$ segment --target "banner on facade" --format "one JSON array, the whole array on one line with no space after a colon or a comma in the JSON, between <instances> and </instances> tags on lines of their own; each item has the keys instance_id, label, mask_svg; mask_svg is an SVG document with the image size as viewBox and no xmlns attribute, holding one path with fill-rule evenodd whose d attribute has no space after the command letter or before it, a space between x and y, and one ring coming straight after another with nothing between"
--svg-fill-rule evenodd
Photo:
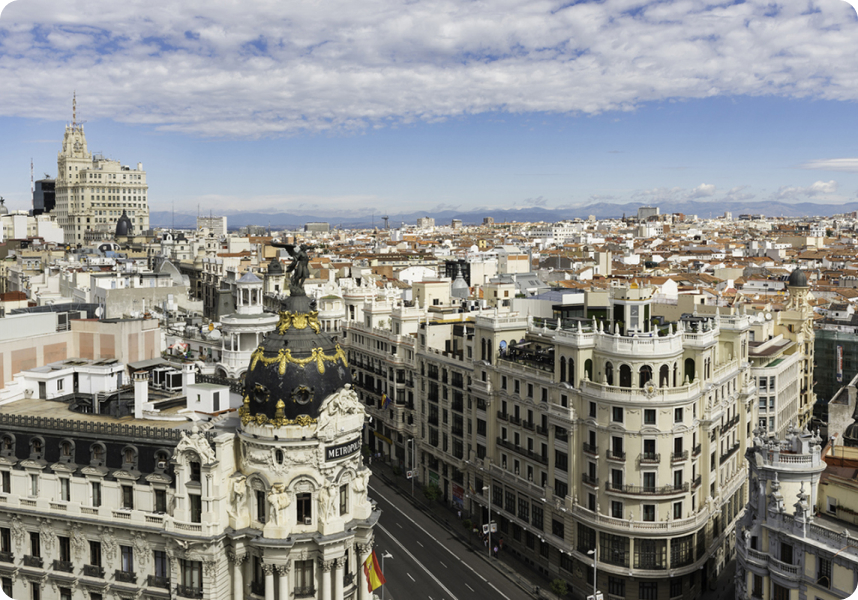
<instances>
[{"instance_id":1,"label":"banner on facade","mask_svg":"<svg viewBox=\"0 0 858 600\"><path fill-rule=\"evenodd\" d=\"M326 447L325 451L326 461L337 460L351 455L359 451L361 447L361 438L357 438L353 440L339 445Z\"/></svg>"},{"instance_id":2,"label":"banner on facade","mask_svg":"<svg viewBox=\"0 0 858 600\"><path fill-rule=\"evenodd\" d=\"M837 369L836 373L838 382L842 382L843 378L843 348L840 344L836 348L836 355Z\"/></svg>"}]
</instances>

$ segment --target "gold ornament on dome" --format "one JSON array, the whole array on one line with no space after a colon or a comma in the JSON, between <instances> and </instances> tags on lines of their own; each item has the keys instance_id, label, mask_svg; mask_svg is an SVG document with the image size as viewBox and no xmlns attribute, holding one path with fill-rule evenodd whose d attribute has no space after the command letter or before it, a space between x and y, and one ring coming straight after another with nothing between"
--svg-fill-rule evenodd
<instances>
[{"instance_id":1,"label":"gold ornament on dome","mask_svg":"<svg viewBox=\"0 0 858 600\"><path fill-rule=\"evenodd\" d=\"M282 335L289 329L293 327L298 330L302 330L309 326L316 334L320 334L320 325L318 319L318 310L308 313L281 311L279 314L279 321L277 327L278 333Z\"/></svg>"},{"instance_id":2,"label":"gold ornament on dome","mask_svg":"<svg viewBox=\"0 0 858 600\"><path fill-rule=\"evenodd\" d=\"M306 427L317 423L317 419L311 417L307 415L300 415L294 419L286 419L284 413L285 405L282 400L278 401L275 412L275 418L269 419L266 415L262 413L254 415L250 414L250 400L247 395L244 399L243 406L239 408L239 415L243 426L252 423L262 426L264 425L276 427L282 427L292 425Z\"/></svg>"},{"instance_id":3,"label":"gold ornament on dome","mask_svg":"<svg viewBox=\"0 0 858 600\"><path fill-rule=\"evenodd\" d=\"M284 348L280 349L277 355L272 357L264 357L264 350L261 346L256 349L251 356L250 372L252 372L260 361L264 365L278 364L279 368L279 373L282 377L285 373L287 364L295 364L302 368L311 363L315 362L319 373L324 375L325 371L325 362L335 364L340 358L344 366L348 367L346 355L338 344L334 353L330 355L325 354L322 348L312 348L310 356L303 358L296 358L292 356L290 349Z\"/></svg>"}]
</instances>

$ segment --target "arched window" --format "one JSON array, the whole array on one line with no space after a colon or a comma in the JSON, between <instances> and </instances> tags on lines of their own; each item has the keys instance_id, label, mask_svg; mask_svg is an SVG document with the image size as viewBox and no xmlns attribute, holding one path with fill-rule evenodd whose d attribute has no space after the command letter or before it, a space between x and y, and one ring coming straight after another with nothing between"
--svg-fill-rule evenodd
<instances>
[{"instance_id":1,"label":"arched window","mask_svg":"<svg viewBox=\"0 0 858 600\"><path fill-rule=\"evenodd\" d=\"M590 380L592 381L593 368L593 364L592 359L586 359L584 367L585 369L586 377Z\"/></svg>"},{"instance_id":2,"label":"arched window","mask_svg":"<svg viewBox=\"0 0 858 600\"><path fill-rule=\"evenodd\" d=\"M137 463L137 451L135 447L131 446L126 446L122 452L123 464L123 468L130 469L136 469Z\"/></svg>"},{"instance_id":3,"label":"arched window","mask_svg":"<svg viewBox=\"0 0 858 600\"><path fill-rule=\"evenodd\" d=\"M639 373L639 387L642 388L646 385L645 384L652 380L652 367L648 365L645 365L640 368Z\"/></svg>"},{"instance_id":4,"label":"arched window","mask_svg":"<svg viewBox=\"0 0 858 600\"><path fill-rule=\"evenodd\" d=\"M605 369L606 381L608 385L613 385L614 372L613 371L613 366L611 362L606 362Z\"/></svg>"},{"instance_id":5,"label":"arched window","mask_svg":"<svg viewBox=\"0 0 858 600\"><path fill-rule=\"evenodd\" d=\"M619 383L620 387L630 388L632 385L632 376L631 369L629 365L624 364L620 366L619 375Z\"/></svg>"},{"instance_id":6,"label":"arched window","mask_svg":"<svg viewBox=\"0 0 858 600\"><path fill-rule=\"evenodd\" d=\"M678 367L677 363L673 363L673 387L676 387L677 385Z\"/></svg>"},{"instance_id":7,"label":"arched window","mask_svg":"<svg viewBox=\"0 0 858 600\"><path fill-rule=\"evenodd\" d=\"M74 455L74 445L72 441L68 440L63 440L60 444L60 460L66 462L70 462Z\"/></svg>"},{"instance_id":8,"label":"arched window","mask_svg":"<svg viewBox=\"0 0 858 600\"><path fill-rule=\"evenodd\" d=\"M670 371L668 365L665 364L660 367L659 376L659 387L669 387Z\"/></svg>"},{"instance_id":9,"label":"arched window","mask_svg":"<svg viewBox=\"0 0 858 600\"><path fill-rule=\"evenodd\" d=\"M101 463L104 461L105 453L105 448L103 444L99 443L96 443L91 446L90 450L91 456L91 461Z\"/></svg>"},{"instance_id":10,"label":"arched window","mask_svg":"<svg viewBox=\"0 0 858 600\"><path fill-rule=\"evenodd\" d=\"M280 448L275 451L275 458L277 463L279 464L283 464L284 458L283 452Z\"/></svg>"},{"instance_id":11,"label":"arched window","mask_svg":"<svg viewBox=\"0 0 858 600\"><path fill-rule=\"evenodd\" d=\"M575 375L575 366L574 359L570 358L568 361L567 373L568 377L566 381L571 385L575 386L576 382Z\"/></svg>"},{"instance_id":12,"label":"arched window","mask_svg":"<svg viewBox=\"0 0 858 600\"><path fill-rule=\"evenodd\" d=\"M42 454L44 446L44 442L42 438L38 437L33 437L30 443L30 447L31 455L35 457L40 458Z\"/></svg>"},{"instance_id":13,"label":"arched window","mask_svg":"<svg viewBox=\"0 0 858 600\"><path fill-rule=\"evenodd\" d=\"M5 434L2 438L2 442L0 442L0 450L2 450L3 455L13 455L15 450L15 439L14 435L10 434Z\"/></svg>"},{"instance_id":14,"label":"arched window","mask_svg":"<svg viewBox=\"0 0 858 600\"><path fill-rule=\"evenodd\" d=\"M156 470L162 471L166 470L170 459L170 455L168 451L164 450L158 450L155 454L155 460Z\"/></svg>"},{"instance_id":15,"label":"arched window","mask_svg":"<svg viewBox=\"0 0 858 600\"><path fill-rule=\"evenodd\" d=\"M693 358L686 358L685 360L684 367L685 377L689 382L693 382L695 378L695 362Z\"/></svg>"},{"instance_id":16,"label":"arched window","mask_svg":"<svg viewBox=\"0 0 858 600\"><path fill-rule=\"evenodd\" d=\"M563 382L567 381L566 375L567 375L566 371L567 367L567 362L565 357L561 357L560 362L560 382Z\"/></svg>"}]
</instances>

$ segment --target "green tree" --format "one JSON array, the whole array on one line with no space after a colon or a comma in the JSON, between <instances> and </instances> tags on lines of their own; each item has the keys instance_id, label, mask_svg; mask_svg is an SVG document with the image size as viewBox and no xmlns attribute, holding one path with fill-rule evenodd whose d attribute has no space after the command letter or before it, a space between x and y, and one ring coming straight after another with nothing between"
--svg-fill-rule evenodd
<instances>
[{"instance_id":1,"label":"green tree","mask_svg":"<svg viewBox=\"0 0 858 600\"><path fill-rule=\"evenodd\" d=\"M556 595L560 597L564 597L567 593L567 585L565 580L559 578L552 580L550 587L552 592Z\"/></svg>"},{"instance_id":2,"label":"green tree","mask_svg":"<svg viewBox=\"0 0 858 600\"><path fill-rule=\"evenodd\" d=\"M433 483L429 483L424 487L423 491L424 495L429 501L435 501L442 497L442 492L438 485Z\"/></svg>"}]
</instances>

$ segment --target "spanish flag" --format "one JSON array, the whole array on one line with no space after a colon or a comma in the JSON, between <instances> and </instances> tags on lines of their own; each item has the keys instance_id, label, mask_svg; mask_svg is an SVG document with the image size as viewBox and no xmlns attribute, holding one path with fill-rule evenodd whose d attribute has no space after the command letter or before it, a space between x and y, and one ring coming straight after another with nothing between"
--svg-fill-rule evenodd
<instances>
[{"instance_id":1,"label":"spanish flag","mask_svg":"<svg viewBox=\"0 0 858 600\"><path fill-rule=\"evenodd\" d=\"M364 564L364 570L368 585L369 591L370 593L387 582L386 581L380 568L374 549L372 553L367 559Z\"/></svg>"}]
</instances>

